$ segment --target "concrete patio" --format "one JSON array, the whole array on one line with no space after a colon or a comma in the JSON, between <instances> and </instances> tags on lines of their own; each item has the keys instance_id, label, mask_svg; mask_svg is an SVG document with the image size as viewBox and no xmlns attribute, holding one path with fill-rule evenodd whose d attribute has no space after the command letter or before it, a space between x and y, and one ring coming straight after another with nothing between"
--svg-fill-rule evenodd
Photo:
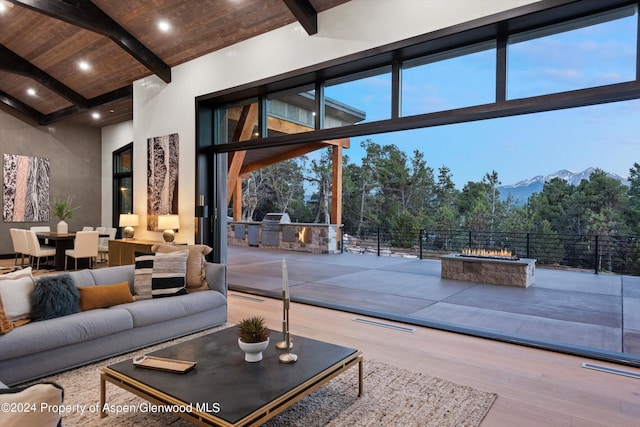
<instances>
[{"instance_id":1,"label":"concrete patio","mask_svg":"<svg viewBox=\"0 0 640 427\"><path fill-rule=\"evenodd\" d=\"M442 279L440 275L440 261L351 254L313 254L272 250L261 248L228 246L228 279L229 289L263 296L280 298L282 285L282 259L286 259L292 300L405 323L445 329L568 352L589 355L636 365L640 364L640 277L536 268L535 283L526 289Z\"/></svg>"}]
</instances>

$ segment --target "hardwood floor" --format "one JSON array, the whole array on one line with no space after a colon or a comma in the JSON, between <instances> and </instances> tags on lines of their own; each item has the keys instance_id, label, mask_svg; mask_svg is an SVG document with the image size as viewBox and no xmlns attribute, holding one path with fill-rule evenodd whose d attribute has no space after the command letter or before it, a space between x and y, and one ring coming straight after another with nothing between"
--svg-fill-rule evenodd
<instances>
[{"instance_id":1,"label":"hardwood floor","mask_svg":"<svg viewBox=\"0 0 640 427\"><path fill-rule=\"evenodd\" d=\"M481 426L546 426L640 426L640 380L628 377L581 368L584 361L621 369L640 374L640 370L592 360L425 328L417 327L414 333L353 321L354 318L371 319L364 316L293 303L290 311L293 335L301 335L363 350L365 359L373 359L396 366L424 373L491 392L496 392L499 396ZM263 315L272 329L281 330L282 301L229 291L229 323L236 323L243 317L250 315ZM387 324L401 324L383 321Z\"/></svg>"}]
</instances>

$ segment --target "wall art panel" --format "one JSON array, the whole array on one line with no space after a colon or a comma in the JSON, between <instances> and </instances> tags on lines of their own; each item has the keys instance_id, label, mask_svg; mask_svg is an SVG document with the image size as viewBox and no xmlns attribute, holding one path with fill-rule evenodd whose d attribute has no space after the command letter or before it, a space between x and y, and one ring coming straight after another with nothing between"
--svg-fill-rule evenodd
<instances>
[{"instance_id":1,"label":"wall art panel","mask_svg":"<svg viewBox=\"0 0 640 427\"><path fill-rule=\"evenodd\" d=\"M28 156L4 154L3 161L4 170L3 179L3 218L5 222L46 222L50 220L49 192L50 166L49 159Z\"/></svg>"},{"instance_id":2,"label":"wall art panel","mask_svg":"<svg viewBox=\"0 0 640 427\"><path fill-rule=\"evenodd\" d=\"M170 134L170 135L148 138L148 150L147 157L148 161L147 172L148 183L147 188L147 230L153 231L157 231L157 216L163 214L178 214L178 177L179 141L178 134Z\"/></svg>"}]
</instances>

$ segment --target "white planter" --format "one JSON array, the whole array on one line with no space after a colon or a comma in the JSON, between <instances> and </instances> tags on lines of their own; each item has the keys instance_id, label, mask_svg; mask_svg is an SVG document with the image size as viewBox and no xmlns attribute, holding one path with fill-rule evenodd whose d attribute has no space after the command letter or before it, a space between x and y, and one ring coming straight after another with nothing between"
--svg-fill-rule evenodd
<instances>
[{"instance_id":1,"label":"white planter","mask_svg":"<svg viewBox=\"0 0 640 427\"><path fill-rule=\"evenodd\" d=\"M57 233L61 234L68 233L68 224L63 220L59 221L56 228Z\"/></svg>"},{"instance_id":2,"label":"white planter","mask_svg":"<svg viewBox=\"0 0 640 427\"><path fill-rule=\"evenodd\" d=\"M238 337L238 344L241 350L245 351L245 361L250 362L257 362L261 361L263 357L262 352L268 347L269 341L268 337L266 341L257 343L246 343L242 341Z\"/></svg>"}]
</instances>

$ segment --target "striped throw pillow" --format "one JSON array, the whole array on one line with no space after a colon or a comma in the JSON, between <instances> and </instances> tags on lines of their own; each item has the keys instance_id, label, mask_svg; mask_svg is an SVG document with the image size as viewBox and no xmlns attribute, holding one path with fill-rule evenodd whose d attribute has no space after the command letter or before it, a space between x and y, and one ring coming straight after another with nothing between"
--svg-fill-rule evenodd
<instances>
[{"instance_id":1,"label":"striped throw pillow","mask_svg":"<svg viewBox=\"0 0 640 427\"><path fill-rule=\"evenodd\" d=\"M151 293L153 298L167 297L186 294L186 269L189 252L186 250L182 251L169 253L156 253L153 262Z\"/></svg>"}]
</instances>

